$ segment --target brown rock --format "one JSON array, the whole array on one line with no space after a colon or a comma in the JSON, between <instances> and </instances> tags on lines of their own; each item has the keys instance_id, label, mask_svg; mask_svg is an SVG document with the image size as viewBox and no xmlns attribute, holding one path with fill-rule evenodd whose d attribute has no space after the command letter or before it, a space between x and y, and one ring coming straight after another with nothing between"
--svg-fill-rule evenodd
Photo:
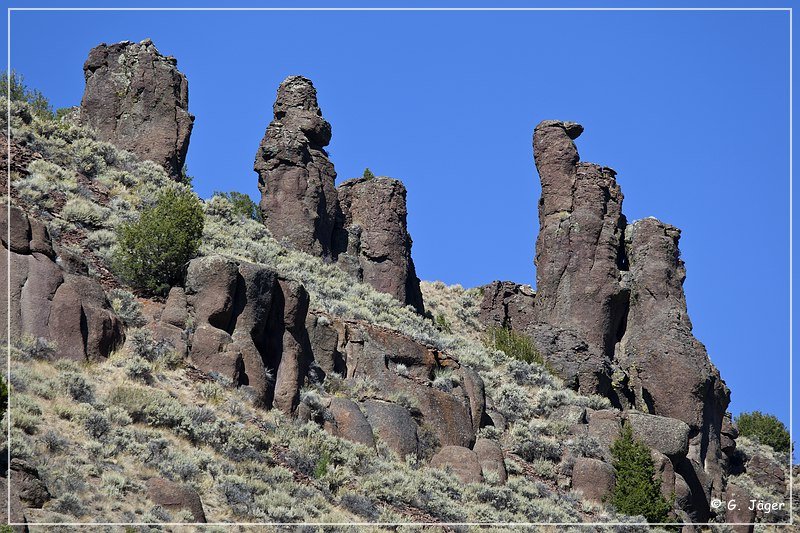
<instances>
[{"instance_id":1,"label":"brown rock","mask_svg":"<svg viewBox=\"0 0 800 533\"><path fill-rule=\"evenodd\" d=\"M186 327L186 323L188 318L187 301L186 295L183 288L179 287L172 287L169 292L168 297L161 315L160 322L171 325L182 329Z\"/></svg>"},{"instance_id":2,"label":"brown rock","mask_svg":"<svg viewBox=\"0 0 800 533\"><path fill-rule=\"evenodd\" d=\"M499 484L505 484L507 480L507 474L502 448L494 441L483 438L478 438L473 448L481 467L483 478L488 481L495 480Z\"/></svg>"},{"instance_id":3,"label":"brown rock","mask_svg":"<svg viewBox=\"0 0 800 533\"><path fill-rule=\"evenodd\" d=\"M348 255L357 258L358 269L354 273L359 280L369 284L379 291L390 294L406 305L410 305L421 313L425 312L422 297L411 254L412 241L407 229L406 189L399 180L383 177L370 178L358 178L345 181L337 189L342 216L339 222L336 247L338 256ZM341 261L348 265L347 259L342 256Z\"/></svg>"},{"instance_id":4,"label":"brown rock","mask_svg":"<svg viewBox=\"0 0 800 533\"><path fill-rule=\"evenodd\" d=\"M324 150L331 138L331 125L322 118L315 89L310 80L300 76L290 76L280 84L273 109L274 118L267 128L256 155L254 169L259 175L259 188L262 194L260 205L265 225L277 240L287 239L296 249L322 257L331 257L334 227L339 211L338 201L335 186L336 173Z\"/></svg>"},{"instance_id":5,"label":"brown rock","mask_svg":"<svg viewBox=\"0 0 800 533\"><path fill-rule=\"evenodd\" d=\"M0 494L9 494L8 506L4 505L0 505L0 524L4 524L15 523L24 525L11 527L11 531L26 533L29 531L27 524L27 520L24 513L25 507L20 499L16 485L12 483L10 495L8 492L8 479L5 477L0 477ZM10 516L8 513L10 508Z\"/></svg>"},{"instance_id":6,"label":"brown rock","mask_svg":"<svg viewBox=\"0 0 800 533\"><path fill-rule=\"evenodd\" d=\"M520 332L524 332L536 322L534 315L534 309L535 293L529 285L523 285L508 281L495 281L483 287L483 297L481 302L479 319L485 326L511 329Z\"/></svg>"},{"instance_id":7,"label":"brown rock","mask_svg":"<svg viewBox=\"0 0 800 533\"><path fill-rule=\"evenodd\" d=\"M10 465L10 479L12 486L18 497L27 507L40 508L51 499L51 495L44 483L40 480L38 470L27 462L17 458L12 458Z\"/></svg>"},{"instance_id":8,"label":"brown rock","mask_svg":"<svg viewBox=\"0 0 800 533\"><path fill-rule=\"evenodd\" d=\"M730 481L726 486L725 495L723 501L727 502L734 500L737 504L735 509L726 509L725 522L730 523L751 524L747 525L730 526L735 533L752 533L754 530L754 524L756 517L756 511L749 509L750 499L755 499L748 490Z\"/></svg>"},{"instance_id":9,"label":"brown rock","mask_svg":"<svg viewBox=\"0 0 800 533\"><path fill-rule=\"evenodd\" d=\"M5 248L19 254L30 254L31 228L27 214L20 208L12 205L9 210L4 201L0 210L0 240ZM10 232L10 240L7 239ZM10 218L10 226L8 223Z\"/></svg>"},{"instance_id":10,"label":"brown rock","mask_svg":"<svg viewBox=\"0 0 800 533\"><path fill-rule=\"evenodd\" d=\"M307 319L306 326L314 360L323 372L322 378L331 374L346 375L346 366L342 354L338 351L339 341L339 335L329 316L310 312Z\"/></svg>"},{"instance_id":11,"label":"brown rock","mask_svg":"<svg viewBox=\"0 0 800 533\"><path fill-rule=\"evenodd\" d=\"M435 468L445 469L451 472L463 483L478 483L483 482L482 468L476 453L470 449L458 446L444 446L431 460L431 466Z\"/></svg>"},{"instance_id":12,"label":"brown rock","mask_svg":"<svg viewBox=\"0 0 800 533\"><path fill-rule=\"evenodd\" d=\"M324 429L335 436L374 448L375 444L372 429L367 419L358 407L358 405L348 398L333 397L328 408L333 420L326 420L324 424Z\"/></svg>"},{"instance_id":13,"label":"brown rock","mask_svg":"<svg viewBox=\"0 0 800 533\"><path fill-rule=\"evenodd\" d=\"M628 283L630 299L626 331L620 343L617 356L621 366L626 370L640 410L686 422L692 430L691 454L697 463L706 465L718 488L722 487L720 432L722 423L730 398L730 392L709 358L703 345L693 336L682 286L685 278L685 270L678 248L680 230L649 217L627 227L625 240L630 268Z\"/></svg>"},{"instance_id":14,"label":"brown rock","mask_svg":"<svg viewBox=\"0 0 800 533\"><path fill-rule=\"evenodd\" d=\"M604 502L610 495L614 488L616 479L613 466L597 459L582 457L576 458L572 473L572 487L582 492L585 499L597 502Z\"/></svg>"},{"instance_id":15,"label":"brown rock","mask_svg":"<svg viewBox=\"0 0 800 533\"><path fill-rule=\"evenodd\" d=\"M619 268L624 262L623 234L625 219L621 211L623 197L612 169L588 163L579 163L578 152L572 140L581 129L558 121L544 121L536 127L533 140L534 156L542 187L542 194L539 206L540 231L537 239L535 260L537 276L536 313L538 319L555 327L574 330L579 337L605 354L613 354L623 314L618 302L625 297L618 281Z\"/></svg>"},{"instance_id":16,"label":"brown rock","mask_svg":"<svg viewBox=\"0 0 800 533\"><path fill-rule=\"evenodd\" d=\"M379 438L402 459L409 454L418 454L417 424L405 408L391 403L373 400L366 400L361 404L368 421Z\"/></svg>"},{"instance_id":17,"label":"brown rock","mask_svg":"<svg viewBox=\"0 0 800 533\"><path fill-rule=\"evenodd\" d=\"M137 44L127 41L110 45L102 44L91 50L84 66L86 85L81 105L80 121L95 130L101 140L105 140L146 160L151 160L163 166L174 179L180 178L187 151L194 118L188 111L188 84L184 75L178 71L175 58L162 56L149 39Z\"/></svg>"},{"instance_id":18,"label":"brown rock","mask_svg":"<svg viewBox=\"0 0 800 533\"><path fill-rule=\"evenodd\" d=\"M230 335L226 332L209 325L200 325L193 335L190 355L193 365L205 373L216 373L225 378L229 379L236 384L240 384L241 376L244 372L244 365L241 353L233 347L229 351L228 347L232 341Z\"/></svg>"},{"instance_id":19,"label":"brown rock","mask_svg":"<svg viewBox=\"0 0 800 533\"><path fill-rule=\"evenodd\" d=\"M149 478L146 484L148 498L154 503L162 507L170 512L183 511L181 510L189 511L193 517L193 522L200 523L206 523L206 518L201 499L197 493L189 487L163 478Z\"/></svg>"},{"instance_id":20,"label":"brown rock","mask_svg":"<svg viewBox=\"0 0 800 533\"><path fill-rule=\"evenodd\" d=\"M597 439L605 448L610 448L614 441L620 436L622 425L621 413L615 410L600 410L596 411L588 410L588 434Z\"/></svg>"},{"instance_id":21,"label":"brown rock","mask_svg":"<svg viewBox=\"0 0 800 533\"><path fill-rule=\"evenodd\" d=\"M310 365L312 356L305 324L309 303L309 296L301 284L281 279L278 283L279 288L274 295L268 334L270 341L272 359L270 367L276 369L274 395L272 399L272 405L287 414L294 412L299 404L300 390Z\"/></svg>"},{"instance_id":22,"label":"brown rock","mask_svg":"<svg viewBox=\"0 0 800 533\"><path fill-rule=\"evenodd\" d=\"M661 493L668 501L671 497L675 489L675 473L672 463L669 458L658 450L651 450L651 454L654 463L656 478L661 480Z\"/></svg>"},{"instance_id":23,"label":"brown rock","mask_svg":"<svg viewBox=\"0 0 800 533\"><path fill-rule=\"evenodd\" d=\"M759 487L765 488L776 494L781 495L787 492L786 487L786 482L784 470L785 466L775 462L770 458L757 452L746 462L746 472Z\"/></svg>"},{"instance_id":24,"label":"brown rock","mask_svg":"<svg viewBox=\"0 0 800 533\"><path fill-rule=\"evenodd\" d=\"M187 273L185 293L189 304L193 311L195 323L198 327L207 323L218 329L228 331L233 313L233 308L238 276L238 268L235 262L221 256L211 256L194 259L190 262Z\"/></svg>"}]
</instances>

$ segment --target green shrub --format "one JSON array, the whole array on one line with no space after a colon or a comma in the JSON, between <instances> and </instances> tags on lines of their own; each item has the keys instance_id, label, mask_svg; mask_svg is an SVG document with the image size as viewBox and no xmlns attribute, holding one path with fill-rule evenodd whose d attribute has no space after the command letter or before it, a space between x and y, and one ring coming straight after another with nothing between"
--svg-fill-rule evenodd
<instances>
[{"instance_id":1,"label":"green shrub","mask_svg":"<svg viewBox=\"0 0 800 533\"><path fill-rule=\"evenodd\" d=\"M376 177L375 176L374 174L369 168L365 168L364 172L362 177L365 179L370 180Z\"/></svg>"},{"instance_id":2,"label":"green shrub","mask_svg":"<svg viewBox=\"0 0 800 533\"><path fill-rule=\"evenodd\" d=\"M225 199L231 203L233 215L247 219L251 219L260 222L262 221L262 216L258 205L253 201L249 195L237 191L225 192L214 191L213 196L219 196Z\"/></svg>"},{"instance_id":3,"label":"green shrub","mask_svg":"<svg viewBox=\"0 0 800 533\"><path fill-rule=\"evenodd\" d=\"M661 523L669 521L669 514L673 503L662 496L660 482L655 475L655 468L650 449L644 444L634 438L631 427L626 424L610 449L616 474L616 483L610 502L618 512L629 515L642 515L651 523Z\"/></svg>"},{"instance_id":4,"label":"green shrub","mask_svg":"<svg viewBox=\"0 0 800 533\"><path fill-rule=\"evenodd\" d=\"M741 413L736 419L736 423L738 427L739 433L743 436L756 440L760 443L772 447L776 452L783 453L789 452L791 445L790 435L785 425L773 415L761 413L758 411Z\"/></svg>"},{"instance_id":5,"label":"green shrub","mask_svg":"<svg viewBox=\"0 0 800 533\"><path fill-rule=\"evenodd\" d=\"M444 313L440 313L435 316L434 322L437 329L443 333L452 334L452 328Z\"/></svg>"},{"instance_id":6,"label":"green shrub","mask_svg":"<svg viewBox=\"0 0 800 533\"><path fill-rule=\"evenodd\" d=\"M117 273L134 287L147 293L156 294L166 294L170 287L181 282L184 274L186 265L198 252L204 223L204 217L200 201L192 192L169 189L159 195L154 206L145 209L138 221L122 225L117 232L118 246L114 254L113 263Z\"/></svg>"},{"instance_id":7,"label":"green shrub","mask_svg":"<svg viewBox=\"0 0 800 533\"><path fill-rule=\"evenodd\" d=\"M545 365L543 358L536 349L531 339L512 330L507 328L492 327L485 333L484 342L487 347L502 351L508 356L529 363L537 363L541 365Z\"/></svg>"},{"instance_id":8,"label":"green shrub","mask_svg":"<svg viewBox=\"0 0 800 533\"><path fill-rule=\"evenodd\" d=\"M13 70L9 78L7 71L0 74L0 95L7 96L10 88L10 96L12 101L27 102L32 113L42 118L49 119L53 119L53 113L50 105L48 101L40 91L26 87L24 83L24 77Z\"/></svg>"}]
</instances>

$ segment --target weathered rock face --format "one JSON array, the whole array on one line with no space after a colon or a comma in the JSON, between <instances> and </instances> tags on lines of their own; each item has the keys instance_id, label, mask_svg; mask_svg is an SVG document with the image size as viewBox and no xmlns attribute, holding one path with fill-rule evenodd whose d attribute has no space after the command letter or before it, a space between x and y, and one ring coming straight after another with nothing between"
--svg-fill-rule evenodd
<instances>
[{"instance_id":1,"label":"weathered rock face","mask_svg":"<svg viewBox=\"0 0 800 533\"><path fill-rule=\"evenodd\" d=\"M618 302L625 297L618 280L620 267L624 266L623 239L625 219L621 211L623 197L612 169L588 163L581 163L573 140L584 130L577 124L546 120L536 127L533 140L535 160L542 186L542 194L539 204L540 231L537 239L535 261L537 274L536 314L539 321L561 328L574 330L580 337L606 354L612 354L623 316Z\"/></svg>"},{"instance_id":2,"label":"weathered rock face","mask_svg":"<svg viewBox=\"0 0 800 533\"><path fill-rule=\"evenodd\" d=\"M582 492L585 499L597 502L602 502L609 497L615 486L615 472L613 466L597 459L582 457L576 459L573 469L572 480L573 488Z\"/></svg>"},{"instance_id":3,"label":"weathered rock face","mask_svg":"<svg viewBox=\"0 0 800 533\"><path fill-rule=\"evenodd\" d=\"M629 380L629 386L633 389L636 405L640 409L686 422L692 430L690 458L705 467L715 481L714 494L722 490L722 471L718 465L722 458L721 429L731 393L709 359L704 346L693 336L682 287L685 276L685 269L678 250L679 230L650 217L634 223L626 228L625 239L630 271L625 280L630 292L630 302L625 333L618 346L617 357Z\"/></svg>"},{"instance_id":4,"label":"weathered rock face","mask_svg":"<svg viewBox=\"0 0 800 533\"><path fill-rule=\"evenodd\" d=\"M311 360L310 344L305 326L309 302L308 295L302 285L278 278L275 272L266 267L243 262L238 264L219 255L192 260L188 268L185 291L189 314L193 316L196 329L192 338L190 354L193 362L201 371L219 373L239 385L252 387L259 402L268 407L274 406L287 413L293 413L299 404L299 391L306 377ZM181 298L177 297L170 307L170 314L180 314L179 304Z\"/></svg>"},{"instance_id":5,"label":"weathered rock face","mask_svg":"<svg viewBox=\"0 0 800 533\"><path fill-rule=\"evenodd\" d=\"M173 178L179 179L185 160L194 118L188 111L188 84L186 78L177 68L177 60L161 55L149 39L138 43L126 41L110 45L102 44L92 49L84 65L86 85L81 105L80 121L95 129L100 139L110 142L145 159L161 164Z\"/></svg>"},{"instance_id":6,"label":"weathered rock face","mask_svg":"<svg viewBox=\"0 0 800 533\"><path fill-rule=\"evenodd\" d=\"M0 209L0 231L3 247L9 251L10 272L5 261L0 261L0 275L4 281L10 276L10 310L3 306L0 310L0 320L10 320L11 342L19 341L23 336L46 339L56 344L56 357L84 361L108 357L115 348L122 344L124 337L122 324L113 312L102 287L96 280L73 268L73 263L53 247L46 225L12 205L9 212L4 204ZM11 239L6 239L6 225L8 215L11 220Z\"/></svg>"},{"instance_id":7,"label":"weathered rock face","mask_svg":"<svg viewBox=\"0 0 800 533\"><path fill-rule=\"evenodd\" d=\"M701 343L694 338L683 291L685 271L678 249L679 230L652 218L628 225L622 211L623 197L612 169L581 162L573 140L584 130L578 124L544 120L534 131L534 156L543 188L539 208L540 231L536 246L537 290L534 306L536 319L551 328L534 325L527 330L545 359L575 389L607 395L617 407L633 407L644 412L685 422L689 428L689 450L660 450L672 458L691 492L690 516L704 520L709 516L708 498L720 495L724 484L721 429L730 394ZM730 451L736 445L727 434L724 447ZM683 431L666 432L682 442ZM659 431L671 429L661 423Z\"/></svg>"},{"instance_id":8,"label":"weathered rock face","mask_svg":"<svg viewBox=\"0 0 800 533\"><path fill-rule=\"evenodd\" d=\"M336 172L324 149L331 140L331 125L322 118L315 89L310 80L300 76L290 76L279 85L274 108L274 118L267 128L256 155L254 169L259 175L259 188L262 194L260 205L265 225L277 240L286 239L297 249L317 256L331 257L334 227L339 211L335 182Z\"/></svg>"},{"instance_id":9,"label":"weathered rock face","mask_svg":"<svg viewBox=\"0 0 800 533\"><path fill-rule=\"evenodd\" d=\"M371 178L358 178L346 181L338 187L338 197L342 214L336 234L338 260L344 269L381 292L389 293L403 303L414 307L420 314L424 311L421 291L411 255L412 241L407 229L406 189L400 181L384 177Z\"/></svg>"},{"instance_id":10,"label":"weathered rock face","mask_svg":"<svg viewBox=\"0 0 800 533\"><path fill-rule=\"evenodd\" d=\"M518 284L510 281L495 281L483 287L483 296L480 308L480 320L485 326L511 329L517 331L525 331L535 323L534 308L535 293L530 286Z\"/></svg>"}]
</instances>

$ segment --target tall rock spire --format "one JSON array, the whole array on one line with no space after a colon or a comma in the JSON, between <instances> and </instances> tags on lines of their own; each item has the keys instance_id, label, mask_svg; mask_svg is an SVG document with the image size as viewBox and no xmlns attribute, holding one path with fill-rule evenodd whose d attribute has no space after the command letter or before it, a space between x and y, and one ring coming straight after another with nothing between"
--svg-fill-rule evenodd
<instances>
[{"instance_id":1,"label":"tall rock spire","mask_svg":"<svg viewBox=\"0 0 800 533\"><path fill-rule=\"evenodd\" d=\"M81 104L80 119L82 123L95 129L100 139L107 141L144 159L151 160L163 166L173 179L179 179L184 165L194 118L188 111L188 84L185 76L178 70L175 58L161 55L150 39L137 43L126 41L110 45L102 44L92 49L84 65L85 89Z\"/></svg>"},{"instance_id":2,"label":"tall rock spire","mask_svg":"<svg viewBox=\"0 0 800 533\"><path fill-rule=\"evenodd\" d=\"M256 155L254 169L259 175L259 188L262 194L260 205L265 225L277 240L287 239L294 248L320 257L331 258L334 227L339 211L339 206L335 186L336 172L324 149L331 140L331 126L322 116L317 100L316 90L310 80L301 76L290 76L280 84L273 109L274 118L267 128Z\"/></svg>"}]
</instances>

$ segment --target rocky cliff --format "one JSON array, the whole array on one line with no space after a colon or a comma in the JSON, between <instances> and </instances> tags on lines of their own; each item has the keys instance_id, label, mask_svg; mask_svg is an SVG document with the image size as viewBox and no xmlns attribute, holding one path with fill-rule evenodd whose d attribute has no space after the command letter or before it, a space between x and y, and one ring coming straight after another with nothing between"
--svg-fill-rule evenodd
<instances>
[{"instance_id":1,"label":"rocky cliff","mask_svg":"<svg viewBox=\"0 0 800 533\"><path fill-rule=\"evenodd\" d=\"M188 84L185 76L178 70L175 58L161 55L150 39L137 43L126 41L110 45L102 44L91 50L84 65L85 89L80 108L80 121L95 130L99 138L113 143L122 149L132 152L143 159L151 160L163 166L174 179L180 179L187 152L194 119L188 110Z\"/></svg>"},{"instance_id":2,"label":"rocky cliff","mask_svg":"<svg viewBox=\"0 0 800 533\"><path fill-rule=\"evenodd\" d=\"M618 480L611 447L626 426L652 456L658 488L671 505L668 518L682 523L776 521L789 515L713 508L712 498L784 500L788 475L780 455L739 436L727 410L730 392L692 330L682 286L686 273L678 247L680 230L652 218L629 223L622 212L623 195L612 169L580 161L575 141L584 129L576 123L544 121L533 132L534 159L542 184L536 252L537 290L507 280L472 289L418 281L412 259L405 186L387 177L358 178L335 185L335 172L325 150L331 135L310 80L294 75L280 84L271 122L256 155L264 224L236 213L229 199L218 195L204 202L205 229L199 256L187 262L185 279L163 298L134 295L114 273L108 250L116 244L114 227L137 218L150 203L152 191L176 186L177 138L151 135L152 152L131 150L130 139L32 115L15 102L11 119L11 207L0 212L0 237L12 267L0 269L11 290L5 318L11 324L11 462L3 466L0 481L11 488L11 517L22 522L108 521L113 522L526 522L593 523L631 521L607 504ZM83 122L95 111L129 105L143 127L160 123L141 109L185 111L185 78L148 41L97 47L89 54ZM89 176L72 152L79 149L102 155L101 172ZM129 102L127 81L142 78L157 79ZM489 340L505 330L512 343L501 346Z\"/></svg>"}]
</instances>

